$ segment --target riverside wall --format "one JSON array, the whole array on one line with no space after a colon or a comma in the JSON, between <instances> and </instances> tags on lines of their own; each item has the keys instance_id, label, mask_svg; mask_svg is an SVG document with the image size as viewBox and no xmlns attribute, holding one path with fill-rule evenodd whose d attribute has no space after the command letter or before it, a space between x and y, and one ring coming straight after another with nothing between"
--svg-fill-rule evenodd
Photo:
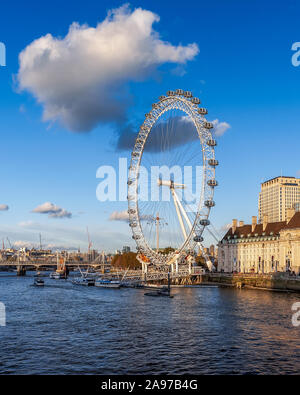
<instances>
[{"instance_id":1,"label":"riverside wall","mask_svg":"<svg viewBox=\"0 0 300 395\"><path fill-rule=\"evenodd\" d=\"M291 276L287 274L283 273L267 274L236 274L214 273L210 273L199 276L200 278L194 280L193 283L197 284L217 284L221 285L234 287L239 288L257 288L269 290L288 291L300 292L300 276Z\"/></svg>"}]
</instances>

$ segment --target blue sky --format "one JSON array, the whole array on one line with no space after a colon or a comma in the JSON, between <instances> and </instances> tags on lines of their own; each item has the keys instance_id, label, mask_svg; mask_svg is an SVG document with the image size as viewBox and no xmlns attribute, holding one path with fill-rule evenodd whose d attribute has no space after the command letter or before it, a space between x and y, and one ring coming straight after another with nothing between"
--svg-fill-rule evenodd
<instances>
[{"instance_id":1,"label":"blue sky","mask_svg":"<svg viewBox=\"0 0 300 395\"><path fill-rule=\"evenodd\" d=\"M299 18L300 6L296 1L277 2L261 1L165 1L130 1L131 11L138 7L158 14L160 22L154 22L153 27L162 40L175 46L196 43L200 52L183 65L166 61L154 66L136 80L130 77L122 82L122 89L126 94L126 121L140 122L155 100L168 90L179 88L192 91L209 111L209 119L229 123L231 127L219 139L215 157L221 162L216 174L220 185L216 192L216 205L211 218L215 227L220 228L235 218L250 221L250 217L257 214L258 193L261 181L280 175L299 176L300 67L291 65L292 44L300 40ZM9 210L0 212L0 239L8 236L12 242L38 242L39 232L47 245L87 248L86 228L88 224L95 249L114 250L128 244L133 246L127 223L108 221L111 212L126 210L126 203L100 203L96 198L96 169L102 165L116 165L119 156L129 156L129 152L116 152L117 131L124 121L99 123L88 133L74 133L59 122L42 122L43 107L30 92L21 91L17 81L19 69L19 54L35 40L49 33L60 39L65 37L71 24L76 22L94 27L105 19L108 11L123 5L123 1L83 1L62 2L54 0L47 3L12 1L1 5L0 26L0 41L5 43L7 51L7 67L0 67L0 128L1 132L0 179L0 204L8 204ZM30 212L44 202L50 202L72 213L72 218L51 218L47 215Z\"/></svg>"}]
</instances>

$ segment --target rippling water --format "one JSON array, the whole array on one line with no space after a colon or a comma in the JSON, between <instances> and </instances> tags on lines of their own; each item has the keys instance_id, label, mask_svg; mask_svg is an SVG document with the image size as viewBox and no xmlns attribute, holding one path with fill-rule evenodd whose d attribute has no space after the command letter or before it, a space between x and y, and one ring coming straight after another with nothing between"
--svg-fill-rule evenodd
<instances>
[{"instance_id":1,"label":"rippling water","mask_svg":"<svg viewBox=\"0 0 300 395\"><path fill-rule=\"evenodd\" d=\"M33 277L17 278L15 274L0 273L0 301L5 303L7 311L7 327L0 327L0 373L15 374L171 374L279 374L300 373L300 328L293 327L291 321L291 304L300 300L300 295L248 290L237 290L222 288L174 288L174 299L144 297L144 290L132 289L115 290L76 286L67 281L46 279L45 288L32 287Z\"/></svg>"}]
</instances>

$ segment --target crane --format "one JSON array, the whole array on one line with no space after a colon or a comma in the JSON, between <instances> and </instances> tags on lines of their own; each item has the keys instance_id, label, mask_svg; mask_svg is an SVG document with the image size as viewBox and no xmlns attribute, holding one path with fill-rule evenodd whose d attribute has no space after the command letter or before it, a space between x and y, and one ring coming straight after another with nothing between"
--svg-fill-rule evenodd
<instances>
[{"instance_id":1,"label":"crane","mask_svg":"<svg viewBox=\"0 0 300 395\"><path fill-rule=\"evenodd\" d=\"M89 231L87 226L88 245L88 260L90 260L90 255L92 244L92 240L91 242Z\"/></svg>"},{"instance_id":2,"label":"crane","mask_svg":"<svg viewBox=\"0 0 300 395\"><path fill-rule=\"evenodd\" d=\"M10 249L12 249L12 246L10 241L8 237L7 236L7 240L10 246Z\"/></svg>"}]
</instances>

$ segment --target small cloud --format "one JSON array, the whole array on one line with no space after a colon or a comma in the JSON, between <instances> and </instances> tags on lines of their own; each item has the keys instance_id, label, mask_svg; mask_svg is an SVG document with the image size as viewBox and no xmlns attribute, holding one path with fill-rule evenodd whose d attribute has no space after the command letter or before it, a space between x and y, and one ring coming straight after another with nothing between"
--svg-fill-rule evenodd
<instances>
[{"instance_id":1,"label":"small cloud","mask_svg":"<svg viewBox=\"0 0 300 395\"><path fill-rule=\"evenodd\" d=\"M64 209L60 209L59 211L51 214L50 213L50 217L55 218L70 218L72 217L72 213L67 211Z\"/></svg>"},{"instance_id":2,"label":"small cloud","mask_svg":"<svg viewBox=\"0 0 300 395\"><path fill-rule=\"evenodd\" d=\"M111 214L109 218L110 221L121 221L128 222L129 220L129 215L127 211L128 210L126 210L119 212L120 211L115 211L112 213Z\"/></svg>"},{"instance_id":3,"label":"small cloud","mask_svg":"<svg viewBox=\"0 0 300 395\"><path fill-rule=\"evenodd\" d=\"M0 211L8 211L9 210L9 206L5 204L0 204Z\"/></svg>"},{"instance_id":4,"label":"small cloud","mask_svg":"<svg viewBox=\"0 0 300 395\"><path fill-rule=\"evenodd\" d=\"M129 215L127 211L125 210L123 211L115 211L110 215L109 220L112 221L121 221L128 222L129 220ZM152 216L154 215L148 215L146 214L139 217L140 221L155 221L155 217Z\"/></svg>"},{"instance_id":5,"label":"small cloud","mask_svg":"<svg viewBox=\"0 0 300 395\"><path fill-rule=\"evenodd\" d=\"M38 226L39 224L30 220L26 221L23 221L19 223L18 224L19 227L28 228L30 228Z\"/></svg>"},{"instance_id":6,"label":"small cloud","mask_svg":"<svg viewBox=\"0 0 300 395\"><path fill-rule=\"evenodd\" d=\"M184 76L186 73L186 71L184 67L185 66L179 65L178 66L172 69L171 72L174 75L180 77Z\"/></svg>"},{"instance_id":7,"label":"small cloud","mask_svg":"<svg viewBox=\"0 0 300 395\"><path fill-rule=\"evenodd\" d=\"M57 206L50 202L45 202L45 203L37 207L31 212L35 213L46 214L51 218L70 218L72 217L72 213L58 206Z\"/></svg>"},{"instance_id":8,"label":"small cloud","mask_svg":"<svg viewBox=\"0 0 300 395\"><path fill-rule=\"evenodd\" d=\"M298 177L300 177L300 170L299 170L296 175Z\"/></svg>"},{"instance_id":9,"label":"small cloud","mask_svg":"<svg viewBox=\"0 0 300 395\"><path fill-rule=\"evenodd\" d=\"M49 244L45 246L44 244L43 249L55 251L74 251L78 250L78 247L74 247L72 246L68 247L54 244Z\"/></svg>"},{"instance_id":10,"label":"small cloud","mask_svg":"<svg viewBox=\"0 0 300 395\"><path fill-rule=\"evenodd\" d=\"M50 244L43 244L42 247L44 250L61 251L74 251L78 249L78 247L60 245L52 243L48 243ZM12 244L13 248L17 249L24 248L31 249L36 248L34 249L40 248L39 244L37 243L31 242L29 241L20 240L16 241Z\"/></svg>"},{"instance_id":11,"label":"small cloud","mask_svg":"<svg viewBox=\"0 0 300 395\"><path fill-rule=\"evenodd\" d=\"M21 104L19 108L20 113L24 114L25 112L26 114L26 108L24 104Z\"/></svg>"},{"instance_id":12,"label":"small cloud","mask_svg":"<svg viewBox=\"0 0 300 395\"><path fill-rule=\"evenodd\" d=\"M224 135L224 134L231 126L226 122L220 122L218 121L220 120L216 119L213 121L212 122L214 126L214 134L216 137L220 137L220 136Z\"/></svg>"}]
</instances>

